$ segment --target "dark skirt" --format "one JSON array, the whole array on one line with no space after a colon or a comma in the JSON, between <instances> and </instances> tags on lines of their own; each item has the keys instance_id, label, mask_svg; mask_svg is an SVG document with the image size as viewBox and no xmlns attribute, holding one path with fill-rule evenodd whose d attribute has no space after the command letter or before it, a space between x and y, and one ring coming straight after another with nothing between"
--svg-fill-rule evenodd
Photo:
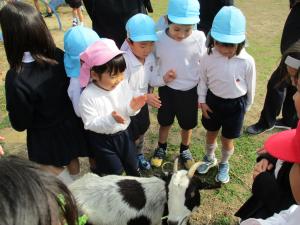
<instances>
[{"instance_id":1,"label":"dark skirt","mask_svg":"<svg viewBox=\"0 0 300 225\"><path fill-rule=\"evenodd\" d=\"M82 157L87 156L87 147L85 135L83 125L80 118L77 118L75 115L70 118L67 118L59 124L55 126L47 128L27 129L27 140L28 156L30 160L45 165L51 165L60 167L68 165L70 161L78 157Z\"/></svg>"}]
</instances>

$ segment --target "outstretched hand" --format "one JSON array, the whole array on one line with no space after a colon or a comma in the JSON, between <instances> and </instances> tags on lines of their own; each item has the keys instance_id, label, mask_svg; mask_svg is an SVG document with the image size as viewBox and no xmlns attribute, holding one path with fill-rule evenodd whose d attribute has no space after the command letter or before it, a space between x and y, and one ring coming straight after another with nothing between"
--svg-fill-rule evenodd
<instances>
[{"instance_id":1,"label":"outstretched hand","mask_svg":"<svg viewBox=\"0 0 300 225\"><path fill-rule=\"evenodd\" d=\"M143 107L146 103L147 99L147 95L140 95L142 96L133 97L130 103L130 106L133 111L137 111Z\"/></svg>"},{"instance_id":2,"label":"outstretched hand","mask_svg":"<svg viewBox=\"0 0 300 225\"><path fill-rule=\"evenodd\" d=\"M114 119L117 123L124 124L125 123L125 119L119 114L115 111L114 112L113 110L112 115Z\"/></svg>"},{"instance_id":3,"label":"outstretched hand","mask_svg":"<svg viewBox=\"0 0 300 225\"><path fill-rule=\"evenodd\" d=\"M155 95L157 94L150 93L148 94L147 95L147 104L151 105L151 106L156 108L160 108L161 104L161 100L160 102L159 96Z\"/></svg>"},{"instance_id":4,"label":"outstretched hand","mask_svg":"<svg viewBox=\"0 0 300 225\"><path fill-rule=\"evenodd\" d=\"M256 164L254 167L253 175L253 179L255 179L259 174L268 170L271 170L272 169L274 165L271 163L266 159L263 159L261 160L257 163Z\"/></svg>"}]
</instances>

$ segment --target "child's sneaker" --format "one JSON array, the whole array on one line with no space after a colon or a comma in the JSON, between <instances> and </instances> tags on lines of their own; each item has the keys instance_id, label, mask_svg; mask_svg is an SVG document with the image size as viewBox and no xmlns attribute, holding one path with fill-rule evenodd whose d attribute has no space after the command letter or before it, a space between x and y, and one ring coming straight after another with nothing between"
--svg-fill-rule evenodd
<instances>
[{"instance_id":1,"label":"child's sneaker","mask_svg":"<svg viewBox=\"0 0 300 225\"><path fill-rule=\"evenodd\" d=\"M166 150L162 148L158 147L157 149L156 147L153 157L151 159L151 165L154 167L159 167L161 166L164 159L166 155Z\"/></svg>"},{"instance_id":2,"label":"child's sneaker","mask_svg":"<svg viewBox=\"0 0 300 225\"><path fill-rule=\"evenodd\" d=\"M218 172L215 178L216 181L219 182L224 183L224 184L229 182L230 179L229 174L229 163L219 163L219 167Z\"/></svg>"},{"instance_id":3,"label":"child's sneaker","mask_svg":"<svg viewBox=\"0 0 300 225\"><path fill-rule=\"evenodd\" d=\"M151 165L150 164L145 158L143 154L140 154L137 156L139 167L141 170L149 170L151 169Z\"/></svg>"},{"instance_id":4,"label":"child's sneaker","mask_svg":"<svg viewBox=\"0 0 300 225\"><path fill-rule=\"evenodd\" d=\"M78 25L78 23L77 18L73 18L72 23L72 25L73 27Z\"/></svg>"},{"instance_id":5,"label":"child's sneaker","mask_svg":"<svg viewBox=\"0 0 300 225\"><path fill-rule=\"evenodd\" d=\"M195 162L189 149L188 149L186 150L185 150L181 152L179 157L181 162L187 170L190 169Z\"/></svg>"},{"instance_id":6,"label":"child's sneaker","mask_svg":"<svg viewBox=\"0 0 300 225\"><path fill-rule=\"evenodd\" d=\"M45 18L52 17L52 12L47 12L47 15L46 13Z\"/></svg>"},{"instance_id":7,"label":"child's sneaker","mask_svg":"<svg viewBox=\"0 0 300 225\"><path fill-rule=\"evenodd\" d=\"M217 159L215 157L211 160L210 161L206 155L205 155L203 159L203 163L197 168L197 172L200 174L206 174L210 168L211 168L217 165Z\"/></svg>"}]
</instances>

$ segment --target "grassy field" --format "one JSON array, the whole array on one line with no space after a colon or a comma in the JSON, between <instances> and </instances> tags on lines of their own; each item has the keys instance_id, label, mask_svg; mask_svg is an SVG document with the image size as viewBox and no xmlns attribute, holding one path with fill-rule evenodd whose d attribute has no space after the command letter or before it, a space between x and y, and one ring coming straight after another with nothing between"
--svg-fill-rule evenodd
<instances>
[{"instance_id":1,"label":"grassy field","mask_svg":"<svg viewBox=\"0 0 300 225\"><path fill-rule=\"evenodd\" d=\"M255 102L251 109L246 116L244 127L256 122L259 116L263 103L266 90L266 83L272 71L276 66L280 59L279 46L282 28L288 13L288 1L284 0L236 0L235 3L245 13L247 20L247 34L249 46L246 50L255 58L257 69L257 84ZM235 148L236 150L230 162L231 168L231 182L216 190L205 190L201 191L202 201L201 207L190 217L191 224L208 224L223 225L236 224L237 220L233 215L249 195L252 182L252 168L255 163L256 153L256 149L262 145L263 140L267 138L271 132L251 137L245 134L236 141ZM0 108L1 112L0 129L0 134L6 137L5 148L7 154L16 154L26 156L25 145L25 134L16 132L11 129L9 123L5 109L5 102L3 82L8 66L6 62L4 49L2 43L0 43L0 75L1 79L0 88ZM199 125L194 131L191 149L196 159L201 160L204 154L204 150L205 132L199 119ZM151 126L147 134L146 147L147 155L150 156L157 143L158 128L156 120L156 111L151 109ZM169 147L168 158L171 162L179 151L180 129L176 123L172 129L169 139ZM55 18L47 18L46 21L56 42L59 47L63 47L63 31L58 30L57 22ZM152 0L155 13L151 15L156 20L162 15L166 13L167 0ZM63 30L68 29L71 25L71 10L67 7L61 7L59 10L63 25ZM212 183L217 171L214 169L202 178ZM90 27L91 23L86 14L86 25ZM218 150L216 155L220 156L220 150ZM85 159L82 164L85 165Z\"/></svg>"}]
</instances>

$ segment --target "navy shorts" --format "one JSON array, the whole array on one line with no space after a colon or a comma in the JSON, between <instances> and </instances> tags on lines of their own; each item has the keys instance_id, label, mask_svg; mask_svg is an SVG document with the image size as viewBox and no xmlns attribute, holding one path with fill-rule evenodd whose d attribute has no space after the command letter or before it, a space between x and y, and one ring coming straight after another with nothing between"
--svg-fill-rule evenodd
<instances>
[{"instance_id":1,"label":"navy shorts","mask_svg":"<svg viewBox=\"0 0 300 225\"><path fill-rule=\"evenodd\" d=\"M106 174L113 174L120 175L124 170L127 175L136 176L138 168L138 164L136 156L136 149L134 144L129 135L128 131L126 129L125 131L121 131L114 134L101 134L90 131L88 131L88 136L89 146L91 147L95 157L96 163L96 173L100 175Z\"/></svg>"},{"instance_id":2,"label":"navy shorts","mask_svg":"<svg viewBox=\"0 0 300 225\"><path fill-rule=\"evenodd\" d=\"M197 105L198 103L197 86L191 89L186 91L182 91L173 89L167 86L163 86L158 89L161 102L161 106L158 111L157 117L158 121L161 126L169 126L173 124L176 115L179 125L182 129L187 130L192 129L197 126L198 113L198 109Z\"/></svg>"},{"instance_id":3,"label":"navy shorts","mask_svg":"<svg viewBox=\"0 0 300 225\"><path fill-rule=\"evenodd\" d=\"M224 99L214 95L209 89L206 98L206 104L210 107L213 112L212 113L208 112L210 119L206 119L202 114L202 123L205 129L209 131L218 131L222 126L222 136L228 139L232 139L237 138L241 135L241 131L243 124L246 106L246 95L238 98L232 99Z\"/></svg>"},{"instance_id":4,"label":"navy shorts","mask_svg":"<svg viewBox=\"0 0 300 225\"><path fill-rule=\"evenodd\" d=\"M128 129L133 141L136 141L140 136L145 134L145 133L148 129L150 125L150 120L148 106L149 105L145 104L137 115L130 117L131 121L131 122Z\"/></svg>"}]
</instances>

